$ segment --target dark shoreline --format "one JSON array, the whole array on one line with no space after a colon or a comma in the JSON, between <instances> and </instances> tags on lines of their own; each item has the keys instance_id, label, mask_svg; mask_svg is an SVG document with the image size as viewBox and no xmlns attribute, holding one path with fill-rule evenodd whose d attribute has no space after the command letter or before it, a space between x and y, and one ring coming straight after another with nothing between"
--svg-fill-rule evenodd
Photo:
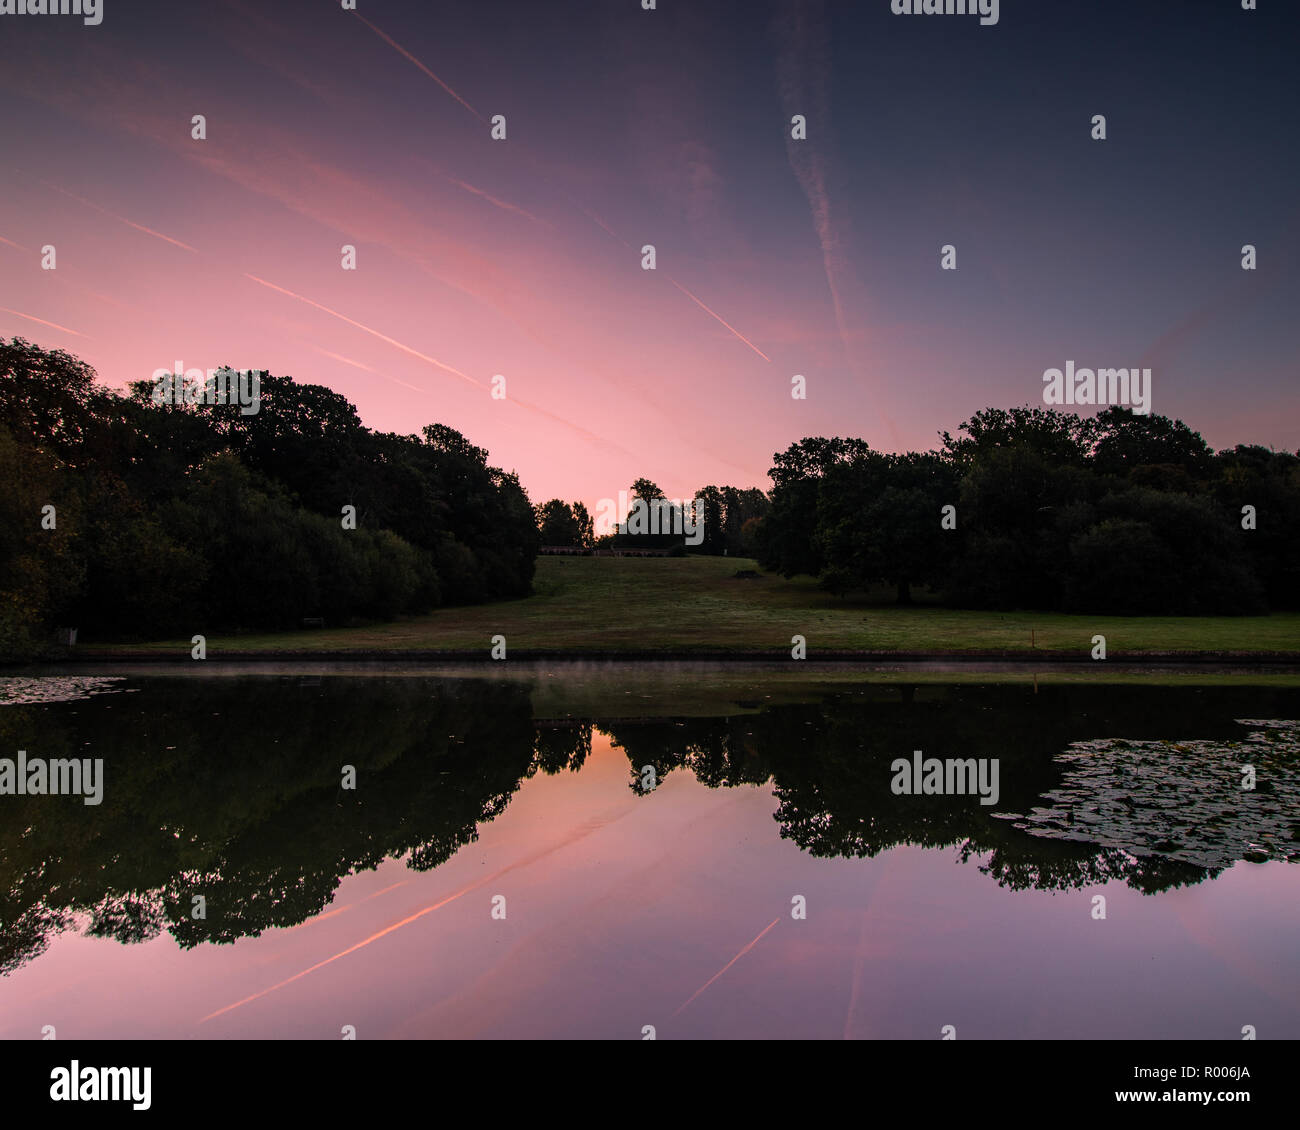
<instances>
[{"instance_id":1,"label":"dark shoreline","mask_svg":"<svg viewBox=\"0 0 1300 1130\"><path fill-rule=\"evenodd\" d=\"M193 660L186 644L173 652L128 649L70 653L64 656L0 662L0 668L121 663L174 663L180 665L205 662L280 663L287 660L352 661L371 663L434 662L474 662L491 665L496 663L550 661L599 662L644 664L693 662L776 663L868 663L907 664L996 662L1026 665L1056 664L1145 666L1149 665L1300 666L1300 651L1276 652L1227 651L1173 651L1111 652L1105 660L1092 660L1087 652L1004 650L930 651L811 651L805 660L792 660L787 649L772 651L582 651L547 649L511 649L504 660L492 660L488 647L470 650L387 649L308 649L210 650L206 660Z\"/></svg>"}]
</instances>

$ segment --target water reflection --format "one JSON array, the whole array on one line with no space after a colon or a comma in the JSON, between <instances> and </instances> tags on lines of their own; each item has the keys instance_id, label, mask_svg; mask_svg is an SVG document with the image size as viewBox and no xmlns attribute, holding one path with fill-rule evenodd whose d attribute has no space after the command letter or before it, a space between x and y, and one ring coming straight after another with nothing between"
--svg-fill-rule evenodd
<instances>
[{"instance_id":1,"label":"water reflection","mask_svg":"<svg viewBox=\"0 0 1300 1130\"><path fill-rule=\"evenodd\" d=\"M0 797L0 969L7 973L40 955L62 930L134 944L167 931L182 948L236 940L309 920L328 907L343 877L400 857L416 872L437 868L505 811L522 783L536 774L578 773L591 753L593 729L604 732L628 760L628 786L640 804L670 803L645 784L648 765L658 783L683 772L711 790L768 785L778 802L774 831L812 857L869 857L903 845L956 848L1002 888L1063 890L1116 880L1147 894L1205 881L1238 860L1300 859L1299 693L1285 688L1049 687L1032 696L1013 686L865 686L814 701L713 718L535 719L527 685L478 679L325 678L131 679L131 692L55 702L28 686L24 704L0 708L0 749L48 757L103 756L108 774L103 805L89 809L74 797ZM1000 758L1002 797L991 809L972 797L894 795L890 762L917 749L933 755ZM1242 790L1241 765L1254 765L1258 787ZM194 894L205 899L206 918L193 917ZM351 767L358 787L340 787Z\"/></svg>"}]
</instances>

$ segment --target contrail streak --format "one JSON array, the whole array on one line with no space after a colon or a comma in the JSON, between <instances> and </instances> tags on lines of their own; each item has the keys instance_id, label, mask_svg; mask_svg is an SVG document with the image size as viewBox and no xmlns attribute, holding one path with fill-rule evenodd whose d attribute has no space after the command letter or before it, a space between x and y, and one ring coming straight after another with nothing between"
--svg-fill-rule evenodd
<instances>
[{"instance_id":1,"label":"contrail streak","mask_svg":"<svg viewBox=\"0 0 1300 1130\"><path fill-rule=\"evenodd\" d=\"M601 823L587 826L567 836L558 843L543 847L501 868L494 873L471 883L450 895L381 930L340 952L278 983L207 1015L200 1020L200 1024L266 995L350 954L467 894L497 880L508 872L528 866L586 837L612 821L608 820ZM626 815L626 811L613 819Z\"/></svg>"},{"instance_id":2,"label":"contrail streak","mask_svg":"<svg viewBox=\"0 0 1300 1130\"><path fill-rule=\"evenodd\" d=\"M749 943L740 950L725 966L698 990L671 1015L675 1017L697 998L711 985L716 981L743 956L747 953L780 921L779 917L774 920Z\"/></svg>"},{"instance_id":3,"label":"contrail streak","mask_svg":"<svg viewBox=\"0 0 1300 1130\"><path fill-rule=\"evenodd\" d=\"M43 185L72 198L89 207L113 218L131 227L193 253L198 254L197 250L189 245L143 225L134 222L103 207L58 186L42 181Z\"/></svg>"},{"instance_id":4,"label":"contrail streak","mask_svg":"<svg viewBox=\"0 0 1300 1130\"><path fill-rule=\"evenodd\" d=\"M457 376L478 388L483 389L486 385L461 371L315 301L246 272L244 276L259 284L309 305L367 333L419 359ZM505 402L530 411L564 425L589 440L625 454L631 454L619 445L537 405L516 397L509 397Z\"/></svg>"},{"instance_id":5,"label":"contrail streak","mask_svg":"<svg viewBox=\"0 0 1300 1130\"><path fill-rule=\"evenodd\" d=\"M486 122L485 118L440 78L418 59L389 36L354 10L353 14L390 45L430 77L481 121ZM671 282L702 309L721 324L739 340L770 364L770 358L760 350L748 339L685 288L670 278ZM523 209L495 198L484 192L454 178L448 178L466 190L484 197L500 207L521 213L531 219L538 219ZM585 213L604 230L626 246L630 246L601 220L584 208Z\"/></svg>"},{"instance_id":6,"label":"contrail streak","mask_svg":"<svg viewBox=\"0 0 1300 1130\"><path fill-rule=\"evenodd\" d=\"M558 415L531 402L512 396L505 402L515 404L522 408L536 413L565 426L576 432L584 438L617 452L627 455L634 454L607 438L575 424L563 417Z\"/></svg>"},{"instance_id":7,"label":"contrail streak","mask_svg":"<svg viewBox=\"0 0 1300 1130\"><path fill-rule=\"evenodd\" d=\"M411 880L402 880L364 897L356 902L347 904L322 913L314 917L287 928L289 932L302 930L322 921L329 919L374 899L394 889L408 884Z\"/></svg>"},{"instance_id":8,"label":"contrail streak","mask_svg":"<svg viewBox=\"0 0 1300 1130\"><path fill-rule=\"evenodd\" d=\"M850 1037L853 1018L859 995L864 952L867 940L868 913L864 909L862 916L859 941L853 964L853 973L849 1001L844 1021L843 1038L847 1041Z\"/></svg>"},{"instance_id":9,"label":"contrail streak","mask_svg":"<svg viewBox=\"0 0 1300 1130\"><path fill-rule=\"evenodd\" d=\"M770 363L771 359L747 338L683 286L670 276L668 276L669 281L702 309L721 324L737 338L766 361Z\"/></svg>"},{"instance_id":10,"label":"contrail streak","mask_svg":"<svg viewBox=\"0 0 1300 1130\"><path fill-rule=\"evenodd\" d=\"M51 328L77 336L83 337L88 336L64 326L63 326L14 310L8 308L0 307L0 312L7 313Z\"/></svg>"},{"instance_id":11,"label":"contrail streak","mask_svg":"<svg viewBox=\"0 0 1300 1130\"><path fill-rule=\"evenodd\" d=\"M312 348L323 355L344 363L371 373L377 373L378 371L371 367L362 363L313 345Z\"/></svg>"},{"instance_id":12,"label":"contrail streak","mask_svg":"<svg viewBox=\"0 0 1300 1130\"><path fill-rule=\"evenodd\" d=\"M246 277L259 284L295 299L320 310L385 342L406 353L459 377L469 383L480 388L486 387L480 382L457 369L406 345L386 335L319 303L253 275L245 273Z\"/></svg>"},{"instance_id":13,"label":"contrail streak","mask_svg":"<svg viewBox=\"0 0 1300 1130\"><path fill-rule=\"evenodd\" d=\"M205 1022L290 984L325 966L338 960L446 905L490 880L485 879L469 886L381 930L340 952L315 964L300 972L278 983L207 1015L199 1023Z\"/></svg>"},{"instance_id":14,"label":"contrail streak","mask_svg":"<svg viewBox=\"0 0 1300 1130\"><path fill-rule=\"evenodd\" d=\"M446 179L467 192L485 199L495 206L504 210L517 213L547 228L552 228L552 225L520 207L496 197L485 191L449 175Z\"/></svg>"},{"instance_id":15,"label":"contrail streak","mask_svg":"<svg viewBox=\"0 0 1300 1130\"><path fill-rule=\"evenodd\" d=\"M587 209L583 208L583 213L600 227L608 234L629 249L635 251L635 248L610 228L599 216Z\"/></svg>"},{"instance_id":16,"label":"contrail streak","mask_svg":"<svg viewBox=\"0 0 1300 1130\"><path fill-rule=\"evenodd\" d=\"M728 330L735 337L769 363L772 360L748 339L687 289L670 276L666 276L669 282ZM618 234L596 214L588 209L582 208L584 214L610 236L632 251L637 250Z\"/></svg>"},{"instance_id":17,"label":"contrail streak","mask_svg":"<svg viewBox=\"0 0 1300 1130\"><path fill-rule=\"evenodd\" d=\"M429 394L427 390L398 379L362 363L324 349L318 346L312 345L311 348L323 355L348 365L385 378L404 387L423 394Z\"/></svg>"},{"instance_id":18,"label":"contrail streak","mask_svg":"<svg viewBox=\"0 0 1300 1130\"><path fill-rule=\"evenodd\" d=\"M84 287L79 287L74 284L70 284L100 301L128 310L134 310L134 307L117 299L99 293ZM32 249L1 236L0 243L14 248L29 254L34 254ZM59 274L66 273L73 274L72 269L65 266ZM68 330L69 334L77 331ZM66 282L65 278L60 280L62 282Z\"/></svg>"},{"instance_id":19,"label":"contrail streak","mask_svg":"<svg viewBox=\"0 0 1300 1130\"><path fill-rule=\"evenodd\" d=\"M423 63L389 36L353 9L353 14L364 23L376 34L436 82L450 95L482 122L486 123L486 119L465 100Z\"/></svg>"}]
</instances>

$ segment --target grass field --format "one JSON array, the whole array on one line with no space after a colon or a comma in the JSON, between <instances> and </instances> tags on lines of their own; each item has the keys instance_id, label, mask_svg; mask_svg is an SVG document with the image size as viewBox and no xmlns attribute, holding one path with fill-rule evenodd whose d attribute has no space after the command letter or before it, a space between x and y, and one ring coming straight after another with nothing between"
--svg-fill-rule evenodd
<instances>
[{"instance_id":1,"label":"grass field","mask_svg":"<svg viewBox=\"0 0 1300 1130\"><path fill-rule=\"evenodd\" d=\"M542 557L538 562L534 595L521 600L442 610L397 622L270 634L216 633L207 636L207 656L217 659L222 653L401 652L489 652L493 635L504 635L509 653L520 651L593 656L610 653L763 653L789 656L792 635L805 636L810 660L826 652L1066 654L1087 661L1095 634L1106 636L1108 658L1156 653L1300 653L1300 613L1248 617L1121 617L1025 612L956 611L932 605L896 607L889 592L844 600L819 591L811 578L736 577L738 570L756 570L754 562L735 558L592 558ZM83 641L76 654L189 655L189 638L140 644Z\"/></svg>"}]
</instances>

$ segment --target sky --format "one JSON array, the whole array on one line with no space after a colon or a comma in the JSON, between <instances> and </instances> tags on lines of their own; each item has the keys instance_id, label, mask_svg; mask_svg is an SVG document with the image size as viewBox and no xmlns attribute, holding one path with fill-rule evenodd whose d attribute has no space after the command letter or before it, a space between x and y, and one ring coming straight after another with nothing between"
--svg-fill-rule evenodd
<instances>
[{"instance_id":1,"label":"sky","mask_svg":"<svg viewBox=\"0 0 1300 1130\"><path fill-rule=\"evenodd\" d=\"M1001 0L995 25L967 15L894 15L889 0L642 0L358 0L354 12L335 0L215 0L182 4L105 0L97 26L73 15L0 15L0 334L78 354L113 388L175 365L266 369L343 393L370 428L412 435L432 421L455 427L519 477L534 501L611 499L642 475L681 499L707 484L768 488L772 456L807 435L853 435L884 451L927 450L980 408L1043 404L1043 371L1066 366L1151 367L1151 410L1184 420L1216 448L1245 442L1300 449L1299 109L1293 57L1300 12L1278 0L1245 11L1238 0ZM1242 270L1243 245L1256 246L1257 270ZM955 247L956 270L940 269L943 245ZM356 270L343 270L343 246L356 247ZM1092 138L1095 114L1106 116L1106 139ZM791 397L793 376L805 377L806 399Z\"/></svg>"}]
</instances>

